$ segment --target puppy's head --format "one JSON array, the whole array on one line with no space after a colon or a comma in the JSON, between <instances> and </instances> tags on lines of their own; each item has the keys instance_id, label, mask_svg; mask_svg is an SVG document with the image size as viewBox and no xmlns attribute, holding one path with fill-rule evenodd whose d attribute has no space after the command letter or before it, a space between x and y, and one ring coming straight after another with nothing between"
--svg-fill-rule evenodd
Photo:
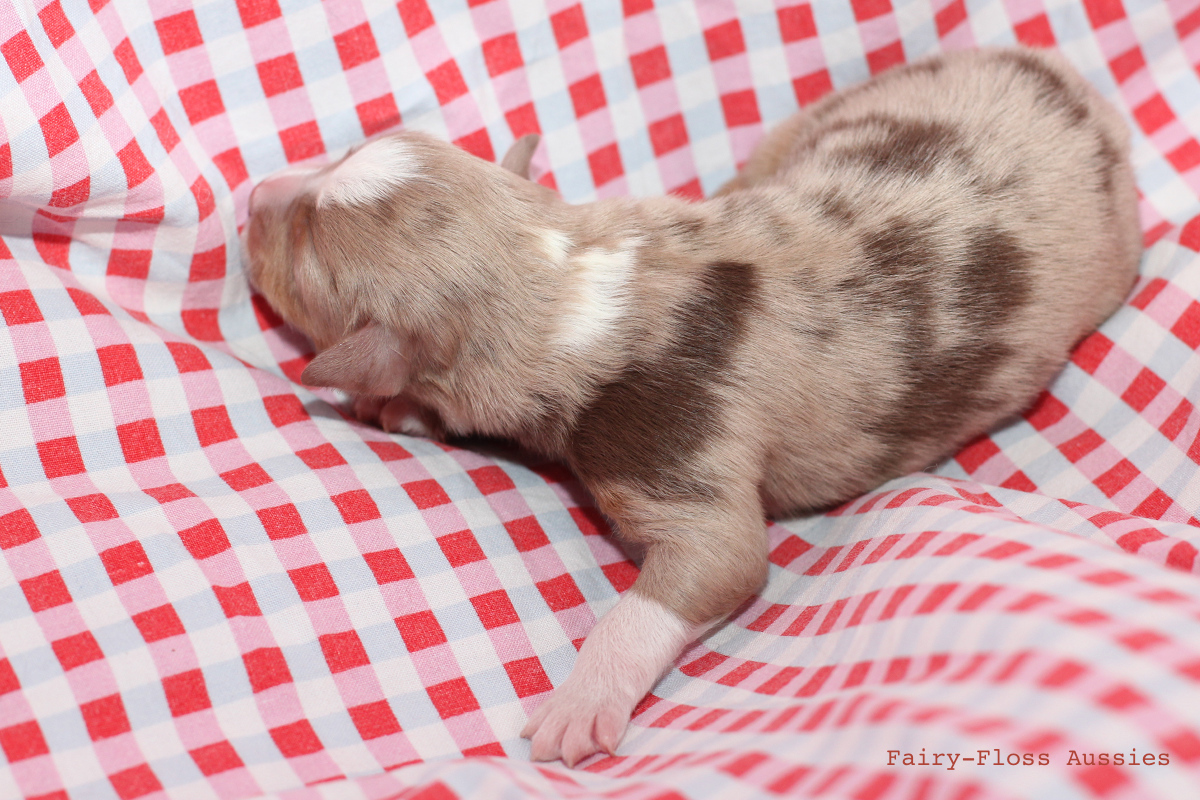
<instances>
[{"instance_id":1,"label":"puppy's head","mask_svg":"<svg viewBox=\"0 0 1200 800\"><path fill-rule=\"evenodd\" d=\"M523 179L537 139L521 139L505 158L504 169L421 133L401 132L374 139L327 166L286 169L262 181L252 192L244 239L249 279L288 322L310 336L319 353L301 377L308 385L335 386L357 394L390 396L400 393L415 374L437 372L451 366L472 313L510 282L520 279L520 253L538 245L549 209L557 200L551 191Z\"/></svg>"}]
</instances>

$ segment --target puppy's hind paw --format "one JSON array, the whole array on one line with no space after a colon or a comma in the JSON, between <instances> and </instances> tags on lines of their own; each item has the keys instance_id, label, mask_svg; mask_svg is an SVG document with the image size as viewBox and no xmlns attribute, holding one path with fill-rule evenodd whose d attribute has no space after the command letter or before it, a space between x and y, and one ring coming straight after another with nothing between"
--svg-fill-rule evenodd
<instances>
[{"instance_id":1,"label":"puppy's hind paw","mask_svg":"<svg viewBox=\"0 0 1200 800\"><path fill-rule=\"evenodd\" d=\"M531 739L531 755L534 760L552 760L560 757L569 767L597 752L615 753L638 701L645 696L698 629L656 601L643 597L635 588L622 595L616 606L602 617L583 644L570 675L532 714L521 735Z\"/></svg>"},{"instance_id":2,"label":"puppy's hind paw","mask_svg":"<svg viewBox=\"0 0 1200 800\"><path fill-rule=\"evenodd\" d=\"M626 703L596 696L586 697L564 685L537 708L522 731L520 736L531 739L531 758L536 761L548 761L561 759L569 768L598 751L613 755L626 729L631 709L625 708Z\"/></svg>"}]
</instances>

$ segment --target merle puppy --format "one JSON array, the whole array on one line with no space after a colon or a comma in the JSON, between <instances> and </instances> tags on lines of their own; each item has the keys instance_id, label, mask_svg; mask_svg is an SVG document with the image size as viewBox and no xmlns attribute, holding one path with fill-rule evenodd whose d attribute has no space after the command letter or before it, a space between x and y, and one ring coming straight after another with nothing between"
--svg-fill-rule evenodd
<instances>
[{"instance_id":1,"label":"merle puppy","mask_svg":"<svg viewBox=\"0 0 1200 800\"><path fill-rule=\"evenodd\" d=\"M672 198L616 199L573 206L523 176L535 140L520 141L501 168L415 131L382 136L324 167L285 170L255 187L245 234L249 277L288 321L310 336L319 352L302 376L306 384L340 388L360 398L359 411L395 431L503 436L570 465L623 538L645 549L640 576L585 641L571 675L535 710L525 729L535 758L571 763L618 746L632 711L685 646L761 587L768 573L764 515L787 515L828 506L944 458L965 442L1022 410L1062 367L1072 347L1118 307L1135 277L1141 242L1124 120L1061 59L1046 52L1006 49L942 55L897 69L811 106L772 131L737 177L705 203Z\"/></svg>"}]
</instances>

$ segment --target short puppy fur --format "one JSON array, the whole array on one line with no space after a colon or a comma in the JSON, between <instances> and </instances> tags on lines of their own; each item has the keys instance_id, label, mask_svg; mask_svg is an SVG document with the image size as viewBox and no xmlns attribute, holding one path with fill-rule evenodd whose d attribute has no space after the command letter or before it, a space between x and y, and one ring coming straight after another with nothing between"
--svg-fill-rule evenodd
<instances>
[{"instance_id":1,"label":"short puppy fur","mask_svg":"<svg viewBox=\"0 0 1200 800\"><path fill-rule=\"evenodd\" d=\"M761 588L768 571L764 517L821 509L933 463L1028 405L1064 364L1071 348L1119 306L1134 280L1141 247L1127 128L1119 115L1058 56L1036 50L998 49L943 55L899 68L814 104L771 132L736 178L705 203L669 197L607 200L574 206L524 177L536 138L518 141L502 168L417 132L401 132L375 139L326 167L286 170L256 186L245 236L249 277L288 321L310 336L319 352L302 375L306 384L340 388L358 397L358 411L393 431L501 436L570 465L623 538L645 549L640 577L589 635L567 680L534 711L522 735L532 738L532 758L575 763L594 752L616 750L632 710L687 644Z\"/></svg>"}]
</instances>

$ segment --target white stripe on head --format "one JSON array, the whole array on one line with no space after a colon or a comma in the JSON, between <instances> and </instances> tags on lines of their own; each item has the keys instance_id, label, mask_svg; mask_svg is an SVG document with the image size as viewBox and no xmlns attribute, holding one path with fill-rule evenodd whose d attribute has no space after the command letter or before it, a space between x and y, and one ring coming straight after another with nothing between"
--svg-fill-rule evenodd
<instances>
[{"instance_id":1,"label":"white stripe on head","mask_svg":"<svg viewBox=\"0 0 1200 800\"><path fill-rule=\"evenodd\" d=\"M574 286L575 296L568 301L559 336L559 343L567 349L579 351L599 341L614 330L619 319L623 316L629 300L629 283L633 274L635 259L635 247L626 243L613 250L601 248L588 248L569 261L574 270Z\"/></svg>"},{"instance_id":2,"label":"white stripe on head","mask_svg":"<svg viewBox=\"0 0 1200 800\"><path fill-rule=\"evenodd\" d=\"M402 183L420 177L418 160L407 143L399 137L391 136L370 142L353 153L334 169L326 178L317 199L317 206L332 204L351 205L363 205L384 200Z\"/></svg>"}]
</instances>

